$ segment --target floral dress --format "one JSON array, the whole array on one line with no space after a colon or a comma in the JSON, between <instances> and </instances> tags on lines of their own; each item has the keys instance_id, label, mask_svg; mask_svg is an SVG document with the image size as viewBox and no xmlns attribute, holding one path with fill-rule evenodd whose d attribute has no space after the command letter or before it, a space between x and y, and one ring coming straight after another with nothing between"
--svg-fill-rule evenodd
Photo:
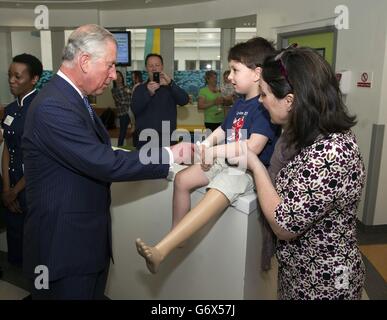
<instances>
[{"instance_id":1,"label":"floral dress","mask_svg":"<svg viewBox=\"0 0 387 320\"><path fill-rule=\"evenodd\" d=\"M323 138L318 138L312 145L305 148L278 173L276 180L276 189L282 200L275 210L275 218L278 224L283 228L299 236L289 241L279 240L277 244L277 257L279 264L278 294L280 299L360 299L365 276L365 270L357 244L356 235L356 212L365 181L365 168L354 134L350 131L344 133L335 133Z\"/></svg>"}]
</instances>

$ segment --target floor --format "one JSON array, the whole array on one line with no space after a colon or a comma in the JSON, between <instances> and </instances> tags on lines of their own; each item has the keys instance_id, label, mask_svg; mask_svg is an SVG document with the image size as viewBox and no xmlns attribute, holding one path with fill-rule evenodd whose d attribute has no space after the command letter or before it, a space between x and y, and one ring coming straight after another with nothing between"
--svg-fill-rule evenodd
<instances>
[{"instance_id":1,"label":"floor","mask_svg":"<svg viewBox=\"0 0 387 320\"><path fill-rule=\"evenodd\" d=\"M369 232L358 230L358 240L360 249L363 255L363 260L365 264L367 276L363 294L363 300L387 300L387 232ZM7 262L7 256L6 252L0 250L0 265L3 272L0 281L0 300L15 300L22 299L28 295L28 284L22 274L21 269L14 267Z\"/></svg>"}]
</instances>

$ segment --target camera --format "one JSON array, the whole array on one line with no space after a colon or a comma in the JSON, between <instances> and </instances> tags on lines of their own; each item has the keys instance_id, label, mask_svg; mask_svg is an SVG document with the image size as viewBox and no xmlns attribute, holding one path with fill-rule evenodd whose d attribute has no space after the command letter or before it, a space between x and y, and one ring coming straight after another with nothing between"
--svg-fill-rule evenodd
<instances>
[{"instance_id":1,"label":"camera","mask_svg":"<svg viewBox=\"0 0 387 320\"><path fill-rule=\"evenodd\" d=\"M159 83L160 83L160 72L153 72L153 81Z\"/></svg>"}]
</instances>

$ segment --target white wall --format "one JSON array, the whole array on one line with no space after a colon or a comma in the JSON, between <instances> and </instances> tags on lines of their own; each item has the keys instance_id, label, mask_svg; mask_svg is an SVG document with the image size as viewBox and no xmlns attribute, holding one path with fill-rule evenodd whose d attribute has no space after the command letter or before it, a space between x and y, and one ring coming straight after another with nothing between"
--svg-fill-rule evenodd
<instances>
[{"instance_id":1,"label":"white wall","mask_svg":"<svg viewBox=\"0 0 387 320\"><path fill-rule=\"evenodd\" d=\"M0 105L5 105L11 102L14 99L10 93L8 83L8 70L11 59L11 38L9 32L0 32Z\"/></svg>"},{"instance_id":2,"label":"white wall","mask_svg":"<svg viewBox=\"0 0 387 320\"><path fill-rule=\"evenodd\" d=\"M386 204L387 184L387 129L385 126L384 135L382 157L378 187L378 194L375 209L375 216L374 225L387 224ZM383 71L383 76L381 84L382 92L380 102L379 115L378 119L378 123L386 126L387 122L387 28L386 26L384 37L385 37L384 64L382 69Z\"/></svg>"},{"instance_id":3,"label":"white wall","mask_svg":"<svg viewBox=\"0 0 387 320\"><path fill-rule=\"evenodd\" d=\"M12 51L12 56L24 53L28 53L33 55L37 57L37 58L41 60L41 49L40 34L36 31L32 33L31 31L11 31Z\"/></svg>"}]
</instances>

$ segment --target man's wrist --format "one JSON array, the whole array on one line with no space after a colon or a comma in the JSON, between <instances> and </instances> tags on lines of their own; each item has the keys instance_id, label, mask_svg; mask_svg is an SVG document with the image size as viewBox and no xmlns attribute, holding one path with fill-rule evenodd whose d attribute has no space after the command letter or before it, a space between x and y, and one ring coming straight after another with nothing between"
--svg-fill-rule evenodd
<instances>
[{"instance_id":1,"label":"man's wrist","mask_svg":"<svg viewBox=\"0 0 387 320\"><path fill-rule=\"evenodd\" d=\"M170 147L164 147L164 149L168 152L169 158L169 166L171 167L173 165L174 161L174 156L172 151Z\"/></svg>"}]
</instances>

